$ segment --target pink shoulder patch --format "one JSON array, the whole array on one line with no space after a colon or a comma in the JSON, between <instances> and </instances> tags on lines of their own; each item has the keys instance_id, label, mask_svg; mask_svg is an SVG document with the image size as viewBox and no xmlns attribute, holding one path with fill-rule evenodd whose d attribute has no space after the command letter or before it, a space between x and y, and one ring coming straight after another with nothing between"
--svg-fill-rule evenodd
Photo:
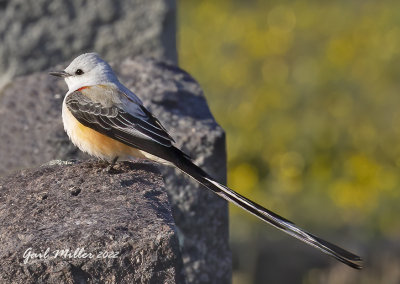
<instances>
[{"instance_id":1,"label":"pink shoulder patch","mask_svg":"<svg viewBox=\"0 0 400 284\"><path fill-rule=\"evenodd\" d=\"M86 89L90 87L88 86L84 86L76 90L79 91L83 91L81 90Z\"/></svg>"}]
</instances>

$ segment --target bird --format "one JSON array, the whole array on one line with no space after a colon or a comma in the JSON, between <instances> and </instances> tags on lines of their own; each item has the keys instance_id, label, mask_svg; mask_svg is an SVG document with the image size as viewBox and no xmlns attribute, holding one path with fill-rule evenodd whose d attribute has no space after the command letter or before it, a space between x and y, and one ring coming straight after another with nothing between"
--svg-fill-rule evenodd
<instances>
[{"instance_id":1,"label":"bird","mask_svg":"<svg viewBox=\"0 0 400 284\"><path fill-rule=\"evenodd\" d=\"M180 169L185 174L226 200L233 203L259 218L263 221L304 242L314 247L353 268L362 269L362 258L302 229L290 221L239 194L235 191L217 181L193 162L191 158L181 150L174 146L175 142L162 124L143 104L139 97L137 96L120 82L109 64L95 52L78 55L63 71L53 71L48 74L63 78L68 86L68 91L65 96L62 105L62 119L65 130L73 144L90 155L109 162L108 169L112 169L117 160L130 161L135 158L143 158Z\"/></svg>"}]
</instances>

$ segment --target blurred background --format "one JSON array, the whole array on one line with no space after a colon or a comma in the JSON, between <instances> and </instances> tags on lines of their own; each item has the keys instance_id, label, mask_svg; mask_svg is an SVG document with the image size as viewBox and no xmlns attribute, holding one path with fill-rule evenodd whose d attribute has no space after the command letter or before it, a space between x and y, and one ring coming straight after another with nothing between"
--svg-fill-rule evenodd
<instances>
[{"instance_id":1,"label":"blurred background","mask_svg":"<svg viewBox=\"0 0 400 284\"><path fill-rule=\"evenodd\" d=\"M202 1L186 0L178 2L178 50L180 66L193 75L202 86L214 116L227 133L228 167L228 185L241 193L314 233L362 256L365 260L365 270L356 271L287 236L234 206L230 207L230 232L234 263L233 283L400 283L400 189L400 94L400 3L389 1L242 1L234 0Z\"/></svg>"}]
</instances>

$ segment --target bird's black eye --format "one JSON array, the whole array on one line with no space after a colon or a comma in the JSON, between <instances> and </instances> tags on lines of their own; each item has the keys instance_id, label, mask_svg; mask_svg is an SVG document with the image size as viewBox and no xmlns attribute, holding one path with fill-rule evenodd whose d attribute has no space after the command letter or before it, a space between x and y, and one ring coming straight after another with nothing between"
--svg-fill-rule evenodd
<instances>
[{"instance_id":1,"label":"bird's black eye","mask_svg":"<svg viewBox=\"0 0 400 284\"><path fill-rule=\"evenodd\" d=\"M77 75L82 75L84 73L81 69L77 69L75 73Z\"/></svg>"}]
</instances>

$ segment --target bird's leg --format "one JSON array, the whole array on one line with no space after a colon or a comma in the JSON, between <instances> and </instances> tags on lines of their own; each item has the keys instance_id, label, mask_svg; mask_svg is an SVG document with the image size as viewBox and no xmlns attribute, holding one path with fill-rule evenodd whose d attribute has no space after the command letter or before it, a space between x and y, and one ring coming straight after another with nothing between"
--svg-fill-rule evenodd
<instances>
[{"instance_id":1,"label":"bird's leg","mask_svg":"<svg viewBox=\"0 0 400 284\"><path fill-rule=\"evenodd\" d=\"M117 161L119 157L117 156L113 158L110 163L106 170L107 170L108 173L111 173L113 171L113 167Z\"/></svg>"}]
</instances>

